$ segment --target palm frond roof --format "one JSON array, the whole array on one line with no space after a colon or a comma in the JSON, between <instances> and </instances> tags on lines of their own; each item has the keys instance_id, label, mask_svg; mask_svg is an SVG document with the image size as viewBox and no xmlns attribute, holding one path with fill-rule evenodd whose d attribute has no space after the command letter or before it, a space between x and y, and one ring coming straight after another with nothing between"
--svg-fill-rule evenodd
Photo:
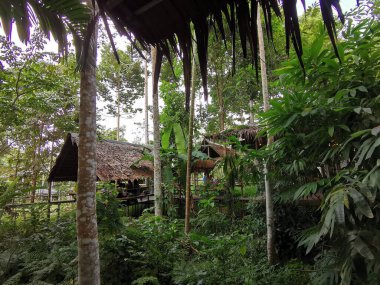
<instances>
[{"instance_id":1,"label":"palm frond roof","mask_svg":"<svg viewBox=\"0 0 380 285\"><path fill-rule=\"evenodd\" d=\"M205 97L207 97L207 53L209 33L209 27L213 27L220 32L221 36L225 41L225 29L229 29L232 35L233 47L233 56L235 60L236 36L240 37L244 56L247 56L247 50L251 50L252 58L257 71L258 67L258 49L257 20L258 4L262 8L268 37L272 38L272 16L283 17L285 26L286 48L288 52L291 41L302 66L302 44L296 5L298 0L284 0L280 3L276 0L96 0L100 9L100 13L109 16L120 33L125 35L132 41L137 40L143 48L148 50L150 45L157 46L160 52L170 59L170 47L179 53L183 63L187 107L189 102L190 92L192 36L190 24L194 26L198 56L203 84ZM336 35L333 13L333 7L338 13L339 18L343 21L343 15L340 7L339 0L319 0L323 19L335 51L338 57L335 42ZM155 74L159 73L160 66L156 65ZM227 28L223 23L223 16L227 21ZM154 76L156 82L159 76ZM305 5L304 0L300 0Z\"/></svg>"}]
</instances>

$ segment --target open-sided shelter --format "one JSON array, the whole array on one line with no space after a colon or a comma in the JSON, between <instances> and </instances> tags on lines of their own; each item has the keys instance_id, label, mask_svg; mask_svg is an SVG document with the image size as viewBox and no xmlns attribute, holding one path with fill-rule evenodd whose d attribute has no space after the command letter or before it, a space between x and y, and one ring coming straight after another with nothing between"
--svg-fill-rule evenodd
<instances>
[{"instance_id":1,"label":"open-sided shelter","mask_svg":"<svg viewBox=\"0 0 380 285\"><path fill-rule=\"evenodd\" d=\"M153 163L148 160L143 160L145 153L151 151L150 147L131 143L109 140L101 140L97 142L96 153L97 170L96 172L98 180L106 181L125 180L131 180L143 178L153 177ZM63 146L54 166L49 174L48 181L77 181L78 157L78 135L70 132L67 136Z\"/></svg>"},{"instance_id":2,"label":"open-sided shelter","mask_svg":"<svg viewBox=\"0 0 380 285\"><path fill-rule=\"evenodd\" d=\"M201 145L200 150L202 152L206 155L207 155L208 159L202 160L201 159L197 160L193 163L192 168L194 172L203 172L208 173L215 167L217 163L223 159L226 155L234 155L234 150L227 146L213 142L212 141L208 139L204 139Z\"/></svg>"}]
</instances>

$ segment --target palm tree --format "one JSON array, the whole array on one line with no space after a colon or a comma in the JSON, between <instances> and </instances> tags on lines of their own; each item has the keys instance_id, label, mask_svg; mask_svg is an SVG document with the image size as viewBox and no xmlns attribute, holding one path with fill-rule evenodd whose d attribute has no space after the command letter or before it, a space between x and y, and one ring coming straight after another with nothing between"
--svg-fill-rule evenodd
<instances>
[{"instance_id":1,"label":"palm tree","mask_svg":"<svg viewBox=\"0 0 380 285\"><path fill-rule=\"evenodd\" d=\"M27 0L22 1L18 0L2 0L0 3L0 17L3 30L10 41L13 26L16 26L18 35L21 41L26 44L30 41L30 30L36 18L38 21L39 27L48 38L53 37L58 43L59 50L62 54L66 55L68 51L68 43L67 36L69 32L73 35L75 46L79 49L82 37L86 28L90 15L88 7L82 4L80 0L57 0L53 1Z\"/></svg>"},{"instance_id":2,"label":"palm tree","mask_svg":"<svg viewBox=\"0 0 380 285\"><path fill-rule=\"evenodd\" d=\"M96 110L96 96L97 92L96 83L97 32L97 25L95 21L94 31L88 43L87 58L81 67L80 78L80 96L79 119L78 169L77 210L76 222L77 230L78 254L78 282L80 285L91 284L95 285L100 283L100 267L98 237L96 209ZM87 0L87 6L92 7L91 0ZM97 8L93 7L94 11Z\"/></svg>"},{"instance_id":3,"label":"palm tree","mask_svg":"<svg viewBox=\"0 0 380 285\"><path fill-rule=\"evenodd\" d=\"M78 158L78 185L77 218L78 262L78 274L79 284L100 284L100 275L96 212L95 190L96 184L96 156L95 152L96 144L96 78L95 74L96 58L96 33L93 33L88 45L86 54L87 60L82 64L80 76L81 80L80 93L80 116ZM79 0L63 0L47 1L27 0L23 1L17 0L1 0L0 5L0 17L5 34L10 40L13 22L16 26L20 40L27 44L30 39L30 31L34 18L38 19L39 26L48 38L50 33L58 43L60 52L65 55L68 53L67 30L70 30L73 35L75 44L79 51L84 38L83 35L90 18L89 8L92 1L88 1L88 6L81 4Z\"/></svg>"}]
</instances>

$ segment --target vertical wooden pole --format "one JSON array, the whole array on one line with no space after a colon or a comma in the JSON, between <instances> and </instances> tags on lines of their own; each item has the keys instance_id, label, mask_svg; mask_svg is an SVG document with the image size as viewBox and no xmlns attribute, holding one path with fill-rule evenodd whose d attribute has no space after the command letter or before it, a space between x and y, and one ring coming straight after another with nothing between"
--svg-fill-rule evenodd
<instances>
[{"instance_id":1,"label":"vertical wooden pole","mask_svg":"<svg viewBox=\"0 0 380 285\"><path fill-rule=\"evenodd\" d=\"M186 195L185 218L185 234L189 233L190 229L190 221L191 199L191 171L192 161L193 139L194 118L195 84L195 65L196 67L195 58L196 51L195 48L195 43L193 43L193 53L191 83L190 109L189 125L188 136L187 162L186 175Z\"/></svg>"},{"instance_id":2,"label":"vertical wooden pole","mask_svg":"<svg viewBox=\"0 0 380 285\"><path fill-rule=\"evenodd\" d=\"M51 198L52 183L50 180L48 183L48 218L47 216L48 220L49 221L50 221L51 209L51 201L52 203Z\"/></svg>"}]
</instances>

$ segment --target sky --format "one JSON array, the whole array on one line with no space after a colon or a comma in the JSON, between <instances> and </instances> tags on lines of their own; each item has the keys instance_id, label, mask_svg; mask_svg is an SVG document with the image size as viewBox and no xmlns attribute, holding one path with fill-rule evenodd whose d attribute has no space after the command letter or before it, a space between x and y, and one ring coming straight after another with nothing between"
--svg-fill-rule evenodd
<instances>
[{"instance_id":1,"label":"sky","mask_svg":"<svg viewBox=\"0 0 380 285\"><path fill-rule=\"evenodd\" d=\"M126 129L126 133L125 138L130 142L140 143L144 143L144 113L140 112L133 115L123 114L121 120L121 127L124 127ZM109 129L112 129L116 127L116 118L115 118L102 112L103 121L97 122ZM340 2L342 9L344 13L356 6L356 0L341 0ZM44 50L51 52L57 52L58 48L56 43L52 40L49 40ZM18 45L22 47L24 46L18 39L16 32L15 33L16 29L13 29L14 32L12 36L12 40ZM135 107L138 108L144 109L144 97L135 102ZM298 1L297 8L299 15L303 15L304 11L301 1ZM119 47L123 47L123 42L127 39L119 37L116 40L116 45ZM151 132L152 128L152 118L150 113L149 130L150 128L150 140L153 136ZM98 100L97 106L100 108L104 107L104 103ZM306 1L306 5L307 7L316 1ZM152 83L151 78L149 78L149 90L151 89ZM149 104L151 104L151 91L149 94ZM3 31L4 30L0 29L0 35L4 35ZM161 109L163 104L161 100L160 105Z\"/></svg>"}]
</instances>

